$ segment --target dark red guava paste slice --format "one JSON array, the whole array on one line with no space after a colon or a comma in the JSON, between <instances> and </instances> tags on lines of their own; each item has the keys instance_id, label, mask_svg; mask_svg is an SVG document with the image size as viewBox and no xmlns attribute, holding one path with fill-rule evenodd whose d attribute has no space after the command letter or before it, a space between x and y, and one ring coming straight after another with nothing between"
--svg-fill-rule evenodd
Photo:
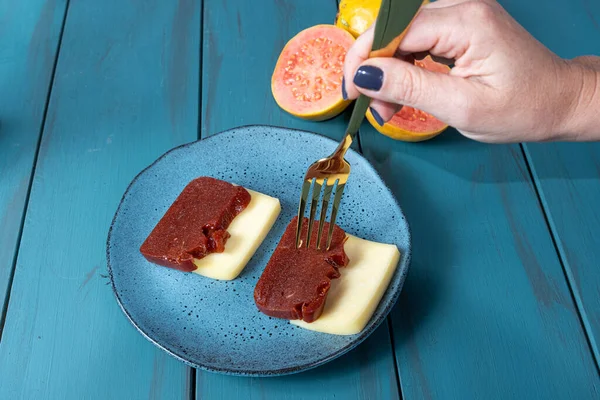
<instances>
[{"instance_id":1,"label":"dark red guava paste slice","mask_svg":"<svg viewBox=\"0 0 600 400\"><path fill-rule=\"evenodd\" d=\"M316 242L318 222L314 222L313 231L309 248L302 246L296 249L295 242L295 235L298 217L294 217L287 227L277 247L271 257L255 288L254 295L255 302L259 310L269 316L286 319L301 319L307 322L313 322L321 315L332 280L341 277L338 268L346 266L349 261L343 247L347 236L344 231L336 225L334 229L330 249L326 251L316 249ZM322 246L325 247L325 239L330 225L325 222L323 231ZM302 237L306 237L308 218L303 218L303 226Z\"/></svg>"},{"instance_id":2,"label":"dark red guava paste slice","mask_svg":"<svg viewBox=\"0 0 600 400\"><path fill-rule=\"evenodd\" d=\"M249 192L241 186L236 186L224 181L209 177L199 177L188 184L158 223L142 245L140 249L145 258L154 263L183 271L190 272L197 268L193 262L194 258L199 259L211 253L224 251L226 241L230 236L226 229L235 217L246 208L251 199Z\"/></svg>"}]
</instances>

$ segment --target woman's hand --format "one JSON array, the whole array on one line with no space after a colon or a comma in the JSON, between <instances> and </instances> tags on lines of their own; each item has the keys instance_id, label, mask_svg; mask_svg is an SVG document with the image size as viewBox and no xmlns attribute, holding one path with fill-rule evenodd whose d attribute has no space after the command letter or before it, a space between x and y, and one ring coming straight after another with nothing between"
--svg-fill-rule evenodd
<instances>
[{"instance_id":1,"label":"woman's hand","mask_svg":"<svg viewBox=\"0 0 600 400\"><path fill-rule=\"evenodd\" d=\"M600 104L600 69L597 57L588 57L569 61L561 59L535 39L522 27L494 0L439 0L423 7L411 25L400 45L399 54L409 54L427 52L436 56L456 60L450 74L430 72L398 58L368 58L373 38L373 27L359 37L347 55L344 69L345 95L352 100L362 93L374 99L371 105L373 113L382 123L390 119L402 104L420 109L453 126L467 137L484 142L508 142L562 140L587 140L600 139L600 123L598 119Z\"/></svg>"}]
</instances>

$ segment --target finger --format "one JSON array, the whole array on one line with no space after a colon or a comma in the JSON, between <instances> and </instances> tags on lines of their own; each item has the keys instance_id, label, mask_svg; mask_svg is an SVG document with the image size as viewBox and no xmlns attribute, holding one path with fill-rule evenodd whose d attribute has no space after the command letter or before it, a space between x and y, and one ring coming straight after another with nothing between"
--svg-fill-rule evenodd
<instances>
[{"instance_id":1,"label":"finger","mask_svg":"<svg viewBox=\"0 0 600 400\"><path fill-rule=\"evenodd\" d=\"M342 87L344 88L345 92L343 92L344 97L351 99L355 99L358 97L359 93L351 82L358 66L368 58L370 53L373 40L374 32L373 25L366 31L360 35L347 52L345 59L343 72L344 80Z\"/></svg>"},{"instance_id":2,"label":"finger","mask_svg":"<svg viewBox=\"0 0 600 400\"><path fill-rule=\"evenodd\" d=\"M421 52L413 53L412 56L413 56L415 60L421 61L422 60L428 56L434 61L438 63L450 66L454 64L454 60L449 59L442 57L437 56L432 54L428 51L423 51L425 52Z\"/></svg>"},{"instance_id":3,"label":"finger","mask_svg":"<svg viewBox=\"0 0 600 400\"><path fill-rule=\"evenodd\" d=\"M390 103L375 99L371 101L370 107L371 113L376 122L380 125L382 125L387 122L398 112L401 107L401 105Z\"/></svg>"},{"instance_id":4,"label":"finger","mask_svg":"<svg viewBox=\"0 0 600 400\"><path fill-rule=\"evenodd\" d=\"M449 59L431 54L429 51L424 51L413 53L409 53L398 50L395 55L395 57L405 61L414 63L415 60L420 61L424 59L429 56L434 62L441 64L451 67L455 64L455 60Z\"/></svg>"},{"instance_id":5,"label":"finger","mask_svg":"<svg viewBox=\"0 0 600 400\"><path fill-rule=\"evenodd\" d=\"M423 6L423 10L425 8L429 9L440 8L449 7L471 1L473 0L438 0L429 3Z\"/></svg>"},{"instance_id":6,"label":"finger","mask_svg":"<svg viewBox=\"0 0 600 400\"><path fill-rule=\"evenodd\" d=\"M427 112L448 123L454 121L466 114L469 98L476 98L475 93L474 83L461 78L438 72L433 72L398 59L392 58L374 58L366 60L358 69L352 81L356 89L367 96L384 102L411 106Z\"/></svg>"},{"instance_id":7,"label":"finger","mask_svg":"<svg viewBox=\"0 0 600 400\"><path fill-rule=\"evenodd\" d=\"M398 53L403 54L422 53L427 52L435 56L442 57L451 60L456 60L465 53L469 45L469 37L467 29L457 29L457 27L463 27L469 22L463 19L465 18L461 8L467 4L458 3L445 7L431 8L427 7L422 9L415 18L399 46Z\"/></svg>"},{"instance_id":8,"label":"finger","mask_svg":"<svg viewBox=\"0 0 600 400\"><path fill-rule=\"evenodd\" d=\"M461 6L465 6L473 0L439 0L423 7L415 18L399 46L397 54L401 59L403 55L418 53L431 55L434 61L449 65L455 64L455 60L465 53L469 45L469 38L463 29L456 29L457 26L462 26L466 23L462 20ZM344 72L343 93L346 98L353 99L358 97L359 92L351 82L359 65L368 59L372 45L374 33L374 24L358 38L348 51L344 66Z\"/></svg>"}]
</instances>

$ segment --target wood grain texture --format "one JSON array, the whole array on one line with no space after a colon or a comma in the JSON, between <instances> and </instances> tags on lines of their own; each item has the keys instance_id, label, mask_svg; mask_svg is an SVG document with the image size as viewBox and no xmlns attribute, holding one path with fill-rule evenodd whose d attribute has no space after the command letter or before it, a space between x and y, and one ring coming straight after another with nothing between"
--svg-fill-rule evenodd
<instances>
[{"instance_id":1,"label":"wood grain texture","mask_svg":"<svg viewBox=\"0 0 600 400\"><path fill-rule=\"evenodd\" d=\"M57 69L32 188L0 352L0 399L128 399L187 398L189 394L189 369L147 341L133 328L117 305L106 276L105 243L109 225L120 198L133 177L166 150L197 138L200 28L200 0L160 1L81 0L70 2Z\"/></svg>"},{"instance_id":2,"label":"wood grain texture","mask_svg":"<svg viewBox=\"0 0 600 400\"><path fill-rule=\"evenodd\" d=\"M403 397L409 399L594 399L599 397L600 383L595 365L525 164L519 146L487 145L469 141L452 130L433 140L421 143L396 142L380 134L366 124L360 133L363 150L376 166L397 196L412 229L413 253L411 268L400 300L392 313L394 340Z\"/></svg>"},{"instance_id":3,"label":"wood grain texture","mask_svg":"<svg viewBox=\"0 0 600 400\"><path fill-rule=\"evenodd\" d=\"M398 399L398 388L393 364L387 323L383 323L369 338L354 350L329 363L317 368L288 376L261 378L248 378L220 375L198 371L196 382L196 398L201 399L231 399L238 400L281 399L317 399L321 400L344 399Z\"/></svg>"},{"instance_id":4,"label":"wood grain texture","mask_svg":"<svg viewBox=\"0 0 600 400\"><path fill-rule=\"evenodd\" d=\"M267 124L311 131L336 139L343 138L349 117L349 111L337 118L319 123L299 119L281 110L273 98L271 91L271 78L277 59L286 42L303 29L322 23L332 23L336 14L336 0L296 2L291 0L276 1L272 0L261 2L259 6L252 2L228 0L224 1L205 1L203 27L202 104L202 115L201 124L203 137L238 126L257 124Z\"/></svg>"},{"instance_id":5,"label":"wood grain texture","mask_svg":"<svg viewBox=\"0 0 600 400\"><path fill-rule=\"evenodd\" d=\"M600 172L600 143L560 144L540 144L529 144L525 146L534 176L568 276L598 362L600 358ZM512 0L503 2L506 9L538 39L561 57L572 58L581 55L600 55L600 2L592 0L577 0L567 3L557 0L551 0L541 9L533 3ZM536 12L536 19L530 18L531 12Z\"/></svg>"},{"instance_id":6,"label":"wood grain texture","mask_svg":"<svg viewBox=\"0 0 600 400\"><path fill-rule=\"evenodd\" d=\"M23 215L49 89L63 20L66 8L66 1L31 0L26 2L16 2L8 0L0 0L0 212L0 311L8 293ZM0 315L0 331L3 318Z\"/></svg>"},{"instance_id":7,"label":"wood grain texture","mask_svg":"<svg viewBox=\"0 0 600 400\"><path fill-rule=\"evenodd\" d=\"M280 110L272 97L270 86L271 76L277 59L287 40L303 29L319 23L332 23L336 13L336 5L334 0L327 3L317 0L299 2L275 0L263 1L259 3L209 0L204 3L202 91L202 119L203 137L240 125L257 124L268 124L308 130L339 139L343 136L348 119L346 114L332 120L318 123L300 120ZM260 399L264 398L283 399L388 399L399 398L388 329L384 322L371 338L349 353L326 365L299 374L275 378L242 378L225 376L197 371L197 399ZM315 157L321 152L316 148Z\"/></svg>"}]
</instances>

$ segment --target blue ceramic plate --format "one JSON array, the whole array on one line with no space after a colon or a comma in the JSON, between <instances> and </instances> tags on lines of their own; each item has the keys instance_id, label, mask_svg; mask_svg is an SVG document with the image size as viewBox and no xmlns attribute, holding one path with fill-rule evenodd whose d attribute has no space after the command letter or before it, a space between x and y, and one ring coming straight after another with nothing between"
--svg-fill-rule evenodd
<instances>
[{"instance_id":1,"label":"blue ceramic plate","mask_svg":"<svg viewBox=\"0 0 600 400\"><path fill-rule=\"evenodd\" d=\"M407 272L410 256L410 235L408 225L393 195L373 168L361 155L351 150L346 154L353 171L344 193L338 224L349 233L365 239L396 244L401 252L401 259L393 279L368 325L358 335L342 336L319 333L293 326L288 321L268 317L258 311L253 300L254 287L287 224L296 213L301 184L307 166L316 159L332 152L338 144L327 138L307 132L266 126L240 127L169 151L137 176L126 191L116 213L108 236L107 253L109 272L117 300L130 321L149 340L172 355L197 368L234 375L255 376L271 376L299 372L326 363L352 349L368 337L385 318L397 299ZM281 199L282 211L272 230L238 278L232 281L220 281L151 264L139 253L139 248L147 236L185 186L197 176L214 176Z\"/></svg>"}]
</instances>

